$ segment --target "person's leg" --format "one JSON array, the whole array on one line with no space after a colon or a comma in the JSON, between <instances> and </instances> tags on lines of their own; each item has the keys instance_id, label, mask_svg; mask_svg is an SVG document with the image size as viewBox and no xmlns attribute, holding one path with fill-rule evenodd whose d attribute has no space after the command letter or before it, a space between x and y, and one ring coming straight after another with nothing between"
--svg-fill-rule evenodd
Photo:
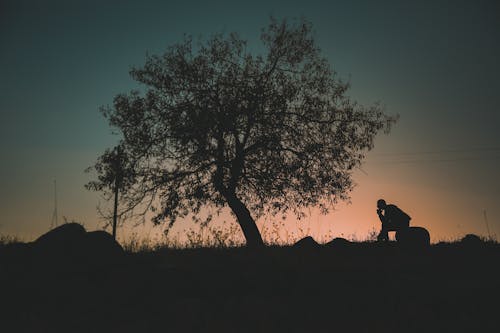
<instances>
[{"instance_id":1,"label":"person's leg","mask_svg":"<svg viewBox=\"0 0 500 333\"><path fill-rule=\"evenodd\" d=\"M385 224L382 224L382 228L377 238L378 241L388 241L389 239L388 233L388 229Z\"/></svg>"}]
</instances>

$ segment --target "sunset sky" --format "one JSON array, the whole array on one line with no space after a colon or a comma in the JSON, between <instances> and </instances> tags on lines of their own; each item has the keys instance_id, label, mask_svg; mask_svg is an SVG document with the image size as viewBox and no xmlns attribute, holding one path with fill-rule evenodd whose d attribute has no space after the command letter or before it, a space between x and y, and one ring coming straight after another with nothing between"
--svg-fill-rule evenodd
<instances>
[{"instance_id":1,"label":"sunset sky","mask_svg":"<svg viewBox=\"0 0 500 333\"><path fill-rule=\"evenodd\" d=\"M400 120L388 136L379 136L363 167L354 174L357 185L349 205L339 205L336 211L326 216L318 216L315 212L301 224L319 241L327 235L364 238L371 229L381 227L375 212L377 199L382 198L397 205L413 217L412 224L427 227L434 241L452 239L471 233L487 236L486 214L491 236L500 234L500 23L500 4L499 0L477 1L290 1L128 1L43 1L1 0L0 5L0 234L16 235L30 241L49 229L54 206L53 183L57 178L59 221L64 217L82 222L91 230L99 227L96 207L100 195L85 190L83 185L91 179L84 171L106 149L118 141L98 110L101 105L111 104L114 95L138 87L127 73L131 67L143 65L146 53L159 54L168 46L182 39L184 33L209 37L211 33L236 31L258 49L260 29L268 24L270 15L280 18L305 17L313 23L317 43L340 77L351 82L350 96L365 106L380 100L389 114L400 114ZM290 228L296 228L292 218L285 224ZM181 221L177 228L187 228L190 224Z\"/></svg>"}]
</instances>

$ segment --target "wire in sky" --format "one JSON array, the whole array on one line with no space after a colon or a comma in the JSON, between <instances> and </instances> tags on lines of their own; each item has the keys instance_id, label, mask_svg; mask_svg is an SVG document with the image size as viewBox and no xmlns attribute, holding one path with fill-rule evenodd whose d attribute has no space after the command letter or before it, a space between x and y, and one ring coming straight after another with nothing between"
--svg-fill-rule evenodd
<instances>
[{"instance_id":1,"label":"wire in sky","mask_svg":"<svg viewBox=\"0 0 500 333\"><path fill-rule=\"evenodd\" d=\"M500 151L500 147L477 147L479 148L459 149L438 150L432 151L407 152L382 153L375 153L371 156L398 156L421 155L441 154L458 153L470 153L485 152L489 152Z\"/></svg>"},{"instance_id":2,"label":"wire in sky","mask_svg":"<svg viewBox=\"0 0 500 333\"><path fill-rule=\"evenodd\" d=\"M408 164L421 163L448 162L452 162L475 161L482 161L500 159L500 156L491 156L489 157L474 157L452 158L424 159L402 160L388 160L370 161L375 163L384 164Z\"/></svg>"}]
</instances>

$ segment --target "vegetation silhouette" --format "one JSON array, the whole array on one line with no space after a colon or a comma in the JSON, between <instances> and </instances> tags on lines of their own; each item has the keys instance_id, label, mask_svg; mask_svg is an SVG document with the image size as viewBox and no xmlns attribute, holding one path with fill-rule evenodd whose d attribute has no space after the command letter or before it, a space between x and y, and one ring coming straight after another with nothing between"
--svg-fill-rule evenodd
<instances>
[{"instance_id":1,"label":"vegetation silhouette","mask_svg":"<svg viewBox=\"0 0 500 333\"><path fill-rule=\"evenodd\" d=\"M396 242L350 242L339 238L326 245L316 244L313 239L307 238L296 246L267 247L258 252L247 248L198 248L179 250L168 248L124 253L115 259L95 264L93 256L81 259L81 252L67 250L75 246L67 242L55 252L39 251L32 245L0 245L0 284L2 291L0 318L2 332L155 332L159 331L192 332L322 332L335 330L365 332L427 332L498 331L496 302L500 294L499 243L481 240L471 246L461 241L433 245L426 251L407 251ZM71 225L41 239L59 244L57 238L66 232L74 239L86 234L78 226Z\"/></svg>"},{"instance_id":2,"label":"vegetation silhouette","mask_svg":"<svg viewBox=\"0 0 500 333\"><path fill-rule=\"evenodd\" d=\"M144 68L132 70L132 76L149 87L143 96L138 92L116 96L114 106L103 110L110 122L124 137L114 149L108 149L91 169L99 176L86 188L103 192L113 203L113 213L106 215L113 228L113 236L103 231L87 232L81 224L65 223L28 244L0 235L0 330L10 332L290 332L360 331L365 332L423 332L498 331L497 303L500 296L500 244L469 233L460 242L441 242L418 252L404 244L429 245L429 233L424 228L409 226L409 217L396 222L392 206L380 201L379 213L384 237L390 229L397 229L397 242L353 242L340 237L321 245L311 237L302 238L292 246L270 246L253 252L264 243L253 219L267 212L277 214L292 211L300 217L302 208L318 204L324 213L338 200L345 199L353 185L350 172L361 163L364 153L373 147L374 136L381 130L388 131L395 118L385 115L379 106L363 108L346 96L348 85L339 81L315 45L309 23L303 21L293 24L272 20L261 36L267 51L263 56L247 54L244 42L236 35L217 35L195 49L190 38L170 48L165 55L149 57ZM250 247L226 247L179 249L166 246L126 252L115 240L118 221L139 209L139 216L152 209L155 223L199 213L203 205L232 208ZM229 232L216 234L216 244L224 245Z\"/></svg>"},{"instance_id":3,"label":"vegetation silhouette","mask_svg":"<svg viewBox=\"0 0 500 333\"><path fill-rule=\"evenodd\" d=\"M305 20L281 21L271 18L269 25L261 32L264 54L253 54L248 51L247 43L234 32L228 35L218 34L195 45L190 37L168 48L164 54L148 56L144 66L131 71L132 78L144 85L144 90L117 95L111 107L103 107L102 111L112 127L123 136L122 145L131 158L133 181L121 199L129 207L141 207L143 213L154 212L153 222L158 224L168 220L170 226L178 219L192 214L196 220L207 223L225 207L229 207L237 219L249 247L258 247L264 244L254 220L266 213L273 215L292 212L301 219L304 207L318 206L324 214L339 200L347 199L353 184L350 173L361 163L366 151L373 148L375 135L381 131L388 131L397 118L386 115L379 104L366 107L360 105L347 96L349 85L340 80L318 48L312 34L312 25ZM109 186L109 168L104 167L102 157L95 167L101 178L89 188L99 190ZM212 212L201 219L200 209L210 206Z\"/></svg>"}]
</instances>

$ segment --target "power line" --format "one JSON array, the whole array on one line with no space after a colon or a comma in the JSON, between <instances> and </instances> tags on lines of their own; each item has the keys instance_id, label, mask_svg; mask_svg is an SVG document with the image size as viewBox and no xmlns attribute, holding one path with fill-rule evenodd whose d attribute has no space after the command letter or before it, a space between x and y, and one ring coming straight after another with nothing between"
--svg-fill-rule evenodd
<instances>
[{"instance_id":1,"label":"power line","mask_svg":"<svg viewBox=\"0 0 500 333\"><path fill-rule=\"evenodd\" d=\"M432 163L451 162L455 162L478 161L484 161L500 159L500 156L490 156L488 157L465 157L434 159L423 159L401 160L384 160L366 161L369 163L371 162L381 164L403 164L426 163Z\"/></svg>"},{"instance_id":2,"label":"power line","mask_svg":"<svg viewBox=\"0 0 500 333\"><path fill-rule=\"evenodd\" d=\"M400 156L423 155L441 154L458 153L468 153L487 152L491 152L500 151L500 147L477 147L479 148L459 149L454 149L440 150L428 151L406 152L400 152L378 153L370 154L373 156Z\"/></svg>"},{"instance_id":3,"label":"power line","mask_svg":"<svg viewBox=\"0 0 500 333\"><path fill-rule=\"evenodd\" d=\"M391 152L374 154L370 155L376 159L368 158L366 162L372 162L380 164L404 164L427 163L457 162L494 160L500 158L500 155L496 154L500 151L500 147L475 147L477 148L457 149L447 149L427 151L403 152ZM488 152L488 155L483 154ZM435 156L439 154L440 156Z\"/></svg>"}]
</instances>

